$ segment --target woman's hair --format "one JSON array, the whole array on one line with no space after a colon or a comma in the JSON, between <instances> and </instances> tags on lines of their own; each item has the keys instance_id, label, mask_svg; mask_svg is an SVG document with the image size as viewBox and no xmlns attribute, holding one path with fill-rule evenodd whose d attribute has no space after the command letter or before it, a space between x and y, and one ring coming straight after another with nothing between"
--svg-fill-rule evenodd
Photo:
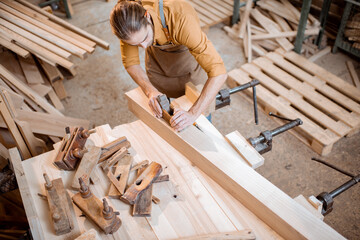
<instances>
[{"instance_id":1,"label":"woman's hair","mask_svg":"<svg viewBox=\"0 0 360 240\"><path fill-rule=\"evenodd\" d=\"M131 34L138 31L143 27L147 26L149 23L144 15L146 11L144 7L142 6L141 1L119 0L113 9L110 15L110 22L112 29L113 33L120 39L124 40L128 40Z\"/></svg>"}]
</instances>

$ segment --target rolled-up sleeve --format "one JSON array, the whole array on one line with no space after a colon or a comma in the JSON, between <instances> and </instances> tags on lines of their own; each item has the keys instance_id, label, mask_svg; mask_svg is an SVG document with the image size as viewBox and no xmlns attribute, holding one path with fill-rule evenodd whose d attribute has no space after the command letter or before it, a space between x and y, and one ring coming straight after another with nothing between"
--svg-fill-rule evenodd
<instances>
[{"instance_id":1,"label":"rolled-up sleeve","mask_svg":"<svg viewBox=\"0 0 360 240\"><path fill-rule=\"evenodd\" d=\"M120 45L122 60L124 67L126 68L133 65L139 65L140 63L139 55L139 51L137 46L132 46L127 44L120 40Z\"/></svg>"},{"instance_id":2,"label":"rolled-up sleeve","mask_svg":"<svg viewBox=\"0 0 360 240\"><path fill-rule=\"evenodd\" d=\"M205 70L209 77L213 77L221 75L226 73L226 69L222 59L211 42L207 37L205 33L201 30L198 18L197 18L195 10L194 13L190 12L190 13L182 15L179 17L174 40L179 44L187 46L190 52L195 58L202 68Z\"/></svg>"}]
</instances>

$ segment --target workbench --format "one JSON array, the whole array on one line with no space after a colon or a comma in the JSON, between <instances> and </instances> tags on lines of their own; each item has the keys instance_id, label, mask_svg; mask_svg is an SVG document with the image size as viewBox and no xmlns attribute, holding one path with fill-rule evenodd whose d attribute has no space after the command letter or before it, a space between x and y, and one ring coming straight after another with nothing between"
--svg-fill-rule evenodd
<instances>
[{"instance_id":1,"label":"workbench","mask_svg":"<svg viewBox=\"0 0 360 240\"><path fill-rule=\"evenodd\" d=\"M193 141L197 140L192 131L199 131L210 140L215 139L210 146L201 145L198 150L209 156L222 156L228 160L218 159L223 162L214 163L208 162L209 172L203 172L204 166L198 164L195 154L189 161L185 152L192 153L185 147L177 150L172 145L172 141L165 140L146 125L153 123L160 124L164 129L171 128L167 126L163 119L156 119L145 104L144 108L150 115L138 111L134 113L143 120L121 125L111 129L109 125L104 125L96 128L97 132L91 135L89 139L98 147L125 135L131 143L130 153L134 158L135 164L145 160L154 161L163 165L163 174L170 175L170 181L153 184L153 195L160 199L160 204L153 204L151 217L131 217L131 206L117 199L108 199L111 206L120 213L122 225L114 235L104 235L95 225L82 215L81 211L74 205L75 228L69 233L58 237L54 234L51 224L47 202L37 195L45 192L44 186L43 173L47 173L50 179L62 178L69 195L72 196L77 192L69 190L75 171L61 171L53 165L56 149L60 145L55 145L55 150L21 162L15 148L10 150L11 160L17 179L26 212L34 239L73 239L82 233L92 228L96 229L100 234L101 239L173 239L195 237L211 234L243 231L244 239L253 239L253 233L259 239L281 239L282 237L294 239L342 239L341 235L317 218L296 202L248 166L239 154L231 147L217 130L202 116L197 121L201 131L192 126L181 133L172 133L185 139L187 134L192 134ZM91 192L99 198L103 198L106 194L110 185L109 181L98 165L94 171L98 179L95 185L90 185ZM127 94L130 109L134 112L138 100L146 100L140 89L136 89ZM225 171L232 169L237 174L236 178L229 173L228 187L225 191L222 183L214 174L222 177ZM230 164L233 159L237 164L227 166L227 170L216 172L212 170L213 165L226 164L226 160ZM239 187L245 189L238 192ZM266 217L259 212L265 212ZM252 204L258 208L254 209Z\"/></svg>"}]
</instances>

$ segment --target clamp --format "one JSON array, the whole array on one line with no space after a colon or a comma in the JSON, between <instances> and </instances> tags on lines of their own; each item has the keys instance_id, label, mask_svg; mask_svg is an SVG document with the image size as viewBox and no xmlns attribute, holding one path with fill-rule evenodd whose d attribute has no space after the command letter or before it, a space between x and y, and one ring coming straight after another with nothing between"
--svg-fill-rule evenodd
<instances>
[{"instance_id":1,"label":"clamp","mask_svg":"<svg viewBox=\"0 0 360 240\"><path fill-rule=\"evenodd\" d=\"M245 90L251 87L253 91L254 112L255 122L257 125L258 123L258 117L257 104L256 89L256 85L260 84L259 80L255 79L247 83L236 87L231 89L224 89L220 90L218 94L216 96L215 110L219 109L228 105L230 105L231 99L230 101L230 96L231 94Z\"/></svg>"},{"instance_id":2,"label":"clamp","mask_svg":"<svg viewBox=\"0 0 360 240\"><path fill-rule=\"evenodd\" d=\"M284 125L279 127L272 130L268 130L261 132L259 136L254 138L249 138L248 141L260 154L267 153L265 152L271 151L272 147L272 138L277 135L297 126L303 124L302 120L298 118L294 120L293 120L276 115L270 112L269 115L272 116L279 118L283 120L290 121L290 122Z\"/></svg>"},{"instance_id":3,"label":"clamp","mask_svg":"<svg viewBox=\"0 0 360 240\"><path fill-rule=\"evenodd\" d=\"M358 183L360 180L360 174L356 175L354 175L339 168L335 166L320 159L313 157L312 160L316 161L325 165L341 173L350 177L351 177L351 179L337 188L330 192L323 192L319 194L316 198L321 202L322 202L322 209L321 214L325 216L326 215L330 213L333 209L334 198Z\"/></svg>"}]
</instances>

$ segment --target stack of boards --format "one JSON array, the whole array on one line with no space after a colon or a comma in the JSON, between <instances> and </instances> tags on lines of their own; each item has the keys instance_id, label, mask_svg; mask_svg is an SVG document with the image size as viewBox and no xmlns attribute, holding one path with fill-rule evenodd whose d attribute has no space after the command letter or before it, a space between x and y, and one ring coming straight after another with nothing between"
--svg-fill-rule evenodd
<instances>
[{"instance_id":1,"label":"stack of boards","mask_svg":"<svg viewBox=\"0 0 360 240\"><path fill-rule=\"evenodd\" d=\"M47 150L46 141L51 139L52 142L57 142L63 137L67 126L81 126L87 128L90 121L63 116L64 107L61 101L67 97L63 83L64 75L74 76L76 73L73 61L76 56L84 60L89 53L94 52L96 45L109 49L108 43L31 4L22 0L1 0L0 5L0 60L0 111L1 115L0 122L0 148L1 162L5 162L8 157L7 149L17 145L24 159L37 155Z\"/></svg>"}]
</instances>

